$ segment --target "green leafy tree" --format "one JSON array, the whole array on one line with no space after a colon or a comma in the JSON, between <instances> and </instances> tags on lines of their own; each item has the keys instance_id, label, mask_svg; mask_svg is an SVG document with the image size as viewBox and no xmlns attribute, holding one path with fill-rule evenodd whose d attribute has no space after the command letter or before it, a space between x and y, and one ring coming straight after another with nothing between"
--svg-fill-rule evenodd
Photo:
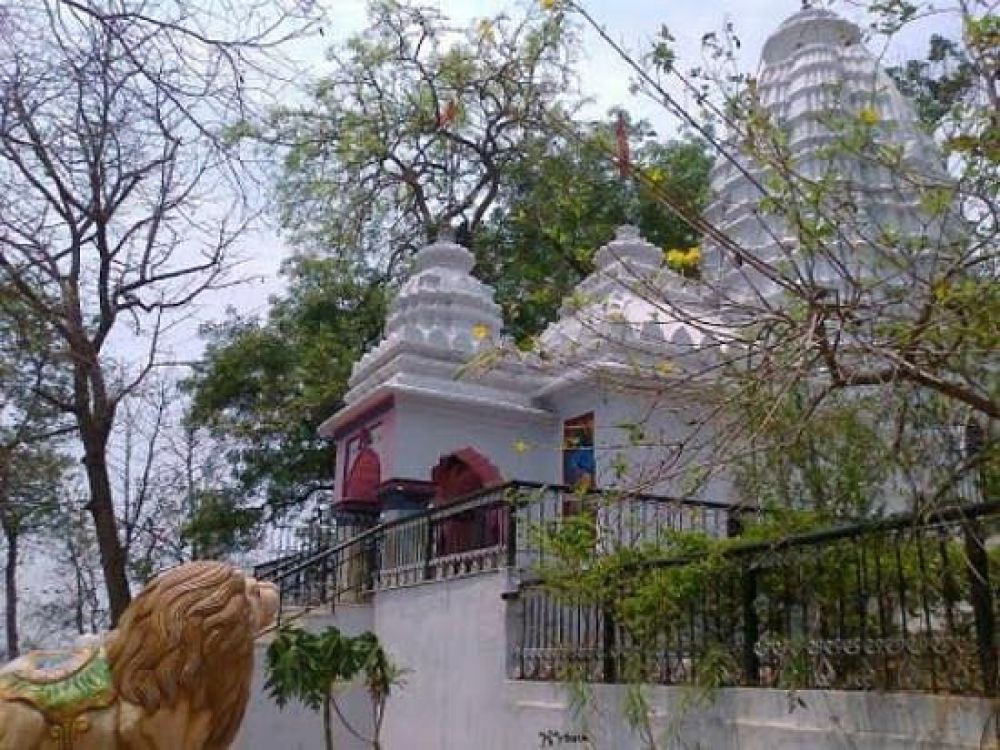
<instances>
[{"instance_id":1,"label":"green leafy tree","mask_svg":"<svg viewBox=\"0 0 1000 750\"><path fill-rule=\"evenodd\" d=\"M268 506L276 512L304 501L315 491L330 488L332 458L330 446L315 434L319 424L340 405L353 364L377 337L384 322L387 288L371 282L362 270L331 258L298 258L285 269L290 283L286 297L274 300L265 321L234 319L206 330L210 342L204 360L187 384L193 395L191 422L205 426L226 448L236 482L234 492L224 489L196 515L195 526L204 534L212 527L222 532L238 516L243 523L252 519L241 511L236 496L261 498L256 507Z\"/></svg>"},{"instance_id":2,"label":"green leafy tree","mask_svg":"<svg viewBox=\"0 0 1000 750\"><path fill-rule=\"evenodd\" d=\"M329 750L333 748L333 712L351 735L371 746L373 750L381 750L380 735L388 700L393 690L403 685L403 671L391 661L373 633L367 632L355 637L346 636L333 626L317 634L299 628L287 627L279 630L268 650L268 669L265 687L281 709L291 700L298 700L314 711L322 711L325 747ZM337 702L337 693L360 677L370 701L372 735L366 736L344 716Z\"/></svg>"},{"instance_id":3,"label":"green leafy tree","mask_svg":"<svg viewBox=\"0 0 1000 750\"><path fill-rule=\"evenodd\" d=\"M540 332L544 325L555 318L560 303L593 268L593 253L613 236L615 227L627 221L637 222L645 238L667 251L696 247L700 238L691 225L663 208L661 196L666 193L685 205L692 214L700 213L707 199L710 158L703 143L694 139L662 142L646 123L634 123L628 130L630 140L639 145L634 151L632 170L640 176L637 196L620 176L616 162L614 125L606 123L569 124L526 145L523 158L512 167L500 191L498 208L474 240L480 276L495 286L510 332L521 340Z\"/></svg>"},{"instance_id":4,"label":"green leafy tree","mask_svg":"<svg viewBox=\"0 0 1000 750\"><path fill-rule=\"evenodd\" d=\"M42 398L39 386L52 380L54 350L50 332L35 325L30 316L26 316L15 295L0 286L0 524L6 545L6 554L4 563L6 652L9 659L18 655L20 638L18 570L21 546L25 539L53 523L53 510L59 502L69 462L63 451L63 439L70 429L65 419Z\"/></svg>"},{"instance_id":5,"label":"green leafy tree","mask_svg":"<svg viewBox=\"0 0 1000 750\"><path fill-rule=\"evenodd\" d=\"M928 52L925 58L910 60L901 66L889 68L887 72L891 75L902 93L915 103L918 114L925 128L932 133L965 101L976 85L976 72L962 45L955 40L934 34L930 39Z\"/></svg>"},{"instance_id":6,"label":"green leafy tree","mask_svg":"<svg viewBox=\"0 0 1000 750\"><path fill-rule=\"evenodd\" d=\"M265 125L249 124L245 133L288 148L278 193L282 223L294 244L320 254L349 259L392 279L405 269L409 257L440 228L461 224L473 235L488 218L509 170L523 159L527 144L559 123L575 108L571 59L573 35L561 17L532 11L521 17L506 15L481 19L461 30L433 10L391 0L380 0L370 5L370 27L328 53L334 70L310 86L311 99L301 108L278 110Z\"/></svg>"}]
</instances>

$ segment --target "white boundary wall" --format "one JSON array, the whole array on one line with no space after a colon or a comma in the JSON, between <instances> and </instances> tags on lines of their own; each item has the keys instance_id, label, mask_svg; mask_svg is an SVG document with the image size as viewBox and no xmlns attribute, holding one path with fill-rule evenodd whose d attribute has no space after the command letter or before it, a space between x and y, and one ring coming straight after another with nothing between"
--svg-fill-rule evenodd
<instances>
[{"instance_id":1,"label":"white boundary wall","mask_svg":"<svg viewBox=\"0 0 1000 750\"><path fill-rule=\"evenodd\" d=\"M506 679L508 604L500 598L509 585L506 572L496 572L377 593L374 606L340 607L335 618L315 618L314 628L333 622L349 633L373 628L398 665L410 669L405 687L389 702L383 736L384 750L531 750L550 747L565 750L646 750L639 736L628 728L621 711L629 689L622 686L596 685L585 689L585 710L574 712L571 691L564 685ZM1000 703L977 699L917 694L831 691L799 691L794 709L787 691L749 688L719 690L710 705L690 707L695 695L691 689L650 686L644 692L651 705L660 750L997 750L983 731L995 726ZM321 750L320 716L293 707L280 714L261 692L263 659L260 660L250 710L235 750ZM347 710L356 717L364 710L364 700L354 700ZM362 745L341 741L337 750L360 750Z\"/></svg>"},{"instance_id":2,"label":"white boundary wall","mask_svg":"<svg viewBox=\"0 0 1000 750\"><path fill-rule=\"evenodd\" d=\"M241 730L231 750L323 750L324 745L321 713L310 710L294 701L280 711L264 690L267 647L271 640L266 637L258 641L250 702ZM368 605L347 605L339 608L335 616L328 614L313 614L302 619L298 624L311 631L320 631L335 625L350 636L373 629L372 607ZM343 710L362 732L370 732L369 703L359 688L353 688L339 699ZM337 725L335 717L334 746L337 750L371 750L370 746L357 740Z\"/></svg>"}]
</instances>

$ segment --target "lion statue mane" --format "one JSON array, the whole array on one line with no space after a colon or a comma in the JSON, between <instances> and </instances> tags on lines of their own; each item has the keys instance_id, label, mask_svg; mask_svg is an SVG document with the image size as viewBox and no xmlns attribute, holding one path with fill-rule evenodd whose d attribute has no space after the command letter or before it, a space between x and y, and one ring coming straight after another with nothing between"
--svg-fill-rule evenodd
<instances>
[{"instance_id":1,"label":"lion statue mane","mask_svg":"<svg viewBox=\"0 0 1000 750\"><path fill-rule=\"evenodd\" d=\"M256 637L273 619L278 607L278 591L271 583L257 582L225 562L200 561L177 566L157 576L129 606L118 624L101 645L86 646L70 652L31 652L0 670L0 750L223 750L233 743L248 703Z\"/></svg>"}]
</instances>

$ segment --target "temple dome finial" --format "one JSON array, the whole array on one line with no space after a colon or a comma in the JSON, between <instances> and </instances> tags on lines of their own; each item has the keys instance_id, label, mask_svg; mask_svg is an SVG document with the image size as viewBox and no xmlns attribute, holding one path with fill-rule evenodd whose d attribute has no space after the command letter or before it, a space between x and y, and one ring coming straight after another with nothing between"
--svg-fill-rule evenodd
<instances>
[{"instance_id":1,"label":"temple dome finial","mask_svg":"<svg viewBox=\"0 0 1000 750\"><path fill-rule=\"evenodd\" d=\"M455 391L455 369L479 352L497 345L504 326L500 308L494 300L494 290L471 275L476 260L470 251L450 239L442 232L437 240L421 248L414 256L411 275L403 284L391 305L382 341L356 364L349 382L351 388L344 398L350 405L382 384L420 381L445 391Z\"/></svg>"},{"instance_id":2,"label":"temple dome finial","mask_svg":"<svg viewBox=\"0 0 1000 750\"><path fill-rule=\"evenodd\" d=\"M831 45L839 47L848 47L862 42L861 29L853 23L828 10L814 7L810 2L804 2L802 9L785 20L768 38L763 47L761 59L764 64L774 64L788 59L799 50L808 45Z\"/></svg>"}]
</instances>

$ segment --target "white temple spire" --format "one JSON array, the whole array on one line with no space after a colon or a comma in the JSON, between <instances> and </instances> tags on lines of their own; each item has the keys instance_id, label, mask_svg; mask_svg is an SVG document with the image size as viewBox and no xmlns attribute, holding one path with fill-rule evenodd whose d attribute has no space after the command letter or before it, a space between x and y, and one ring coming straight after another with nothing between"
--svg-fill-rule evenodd
<instances>
[{"instance_id":1,"label":"white temple spire","mask_svg":"<svg viewBox=\"0 0 1000 750\"><path fill-rule=\"evenodd\" d=\"M713 200L705 216L719 231L772 267L786 266L794 260L813 282L835 288L842 281L845 267L855 276L874 264L864 253L865 239L887 230L900 237L928 235L927 217L921 211L921 182L937 184L946 179L941 154L921 128L915 111L864 45L860 28L830 11L805 4L802 10L785 20L764 44L755 90L760 107L780 135L792 168L784 177L792 186L821 182L834 186L841 206L829 208L832 212L854 205L857 212L845 219L844 213L832 220L837 236L826 249L830 254L813 262L798 254L796 231L784 223L782 211L768 212L761 203L764 196L759 186L768 184L774 167L756 161L744 151L740 133L733 133L728 146L752 179L726 159L718 159L710 174ZM709 241L702 270L707 280L737 298L759 294L771 299L782 290L746 266L739 267L731 255ZM896 168L861 151L855 153L839 145L854 123L868 127L873 145L900 154ZM837 242L844 247L835 263L824 263L838 253ZM899 179L903 171L912 179Z\"/></svg>"}]
</instances>

